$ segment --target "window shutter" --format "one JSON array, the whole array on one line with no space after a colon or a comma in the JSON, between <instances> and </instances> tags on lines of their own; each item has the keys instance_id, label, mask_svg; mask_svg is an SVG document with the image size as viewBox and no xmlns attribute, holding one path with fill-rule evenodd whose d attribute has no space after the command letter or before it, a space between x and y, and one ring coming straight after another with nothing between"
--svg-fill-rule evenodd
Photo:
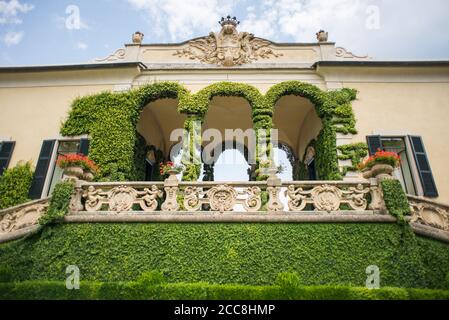
<instances>
[{"instance_id":1,"label":"window shutter","mask_svg":"<svg viewBox=\"0 0 449 320\"><path fill-rule=\"evenodd\" d=\"M382 143L381 140L381 136L377 135L376 136L372 135L374 136L367 136L367 141L369 153L370 156L374 155L378 150L379 149L383 149Z\"/></svg>"},{"instance_id":2,"label":"window shutter","mask_svg":"<svg viewBox=\"0 0 449 320\"><path fill-rule=\"evenodd\" d=\"M0 176L2 175L4 171L8 168L12 155L15 146L15 142L7 141L9 142L4 142L0 143Z\"/></svg>"},{"instance_id":3,"label":"window shutter","mask_svg":"<svg viewBox=\"0 0 449 320\"><path fill-rule=\"evenodd\" d=\"M421 136L409 136L410 140L414 157L419 174L421 182L424 192L424 196L429 197L438 197L438 193L425 149Z\"/></svg>"},{"instance_id":4,"label":"window shutter","mask_svg":"<svg viewBox=\"0 0 449 320\"><path fill-rule=\"evenodd\" d=\"M90 144L89 139L81 139L80 142L78 153L82 154L86 156L88 156L89 152L89 146Z\"/></svg>"},{"instance_id":5,"label":"window shutter","mask_svg":"<svg viewBox=\"0 0 449 320\"><path fill-rule=\"evenodd\" d=\"M45 140L42 145L41 151L39 157L34 175L29 194L30 199L37 199L41 198L42 193L46 178L51 159L53 151L55 146L56 140Z\"/></svg>"}]
</instances>

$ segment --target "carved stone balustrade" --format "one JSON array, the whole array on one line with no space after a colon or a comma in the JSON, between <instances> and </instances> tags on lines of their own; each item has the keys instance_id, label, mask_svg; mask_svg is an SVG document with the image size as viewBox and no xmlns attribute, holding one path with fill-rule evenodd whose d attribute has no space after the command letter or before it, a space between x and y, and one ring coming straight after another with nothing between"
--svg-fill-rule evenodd
<instances>
[{"instance_id":1,"label":"carved stone balustrade","mask_svg":"<svg viewBox=\"0 0 449 320\"><path fill-rule=\"evenodd\" d=\"M312 207L314 211L319 211L328 213L342 211L354 211L361 212L369 209L379 211L383 208L381 205L375 205L372 200L376 198L373 194L375 195L378 190L377 186L367 181L343 182L330 181L326 182L300 182L282 183L287 189L285 193L288 199L288 210L295 212L309 210L308 207ZM371 195L370 199L367 195Z\"/></svg>"},{"instance_id":2,"label":"carved stone balustrade","mask_svg":"<svg viewBox=\"0 0 449 320\"><path fill-rule=\"evenodd\" d=\"M72 200L71 205L71 211L99 212L104 211L119 213L133 211L155 212L158 207L158 201L163 197L163 183L131 183L127 182L119 183L89 183L83 182L79 184L79 189Z\"/></svg>"},{"instance_id":3,"label":"carved stone balustrade","mask_svg":"<svg viewBox=\"0 0 449 320\"><path fill-rule=\"evenodd\" d=\"M410 222L416 224L420 224L438 229L449 232L449 206L438 202L423 198L409 195L408 198L411 208L411 218Z\"/></svg>"},{"instance_id":4,"label":"carved stone balustrade","mask_svg":"<svg viewBox=\"0 0 449 320\"><path fill-rule=\"evenodd\" d=\"M181 182L173 180L166 180L165 182L81 183L72 200L71 207L71 212L104 213L117 214L131 212L153 213L158 211L163 212L206 212L225 213L231 212L250 213L265 212L281 214L287 212L312 212L337 213L341 211L348 212L383 213L382 201L379 201L382 197L376 184L366 180L346 182L340 181L282 182L274 178L267 181L255 182Z\"/></svg>"},{"instance_id":5,"label":"carved stone balustrade","mask_svg":"<svg viewBox=\"0 0 449 320\"><path fill-rule=\"evenodd\" d=\"M49 198L45 198L3 210L0 210L0 243L17 239L38 229L39 227L39 220L46 211L49 205Z\"/></svg>"}]
</instances>

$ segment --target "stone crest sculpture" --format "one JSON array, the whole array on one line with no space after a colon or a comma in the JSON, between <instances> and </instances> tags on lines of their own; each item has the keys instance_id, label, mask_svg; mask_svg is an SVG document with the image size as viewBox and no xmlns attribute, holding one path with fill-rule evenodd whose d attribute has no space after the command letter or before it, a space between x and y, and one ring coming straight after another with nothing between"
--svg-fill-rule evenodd
<instances>
[{"instance_id":1,"label":"stone crest sculpture","mask_svg":"<svg viewBox=\"0 0 449 320\"><path fill-rule=\"evenodd\" d=\"M276 53L270 48L271 42L254 36L253 34L246 32L238 32L237 27L240 22L235 18L228 17L223 19L219 22L222 27L220 33L211 32L208 36L187 42L187 48L177 51L174 55L181 57L187 57L193 60L196 59L209 64L215 64L230 67L249 63L256 60L282 56L282 54Z\"/></svg>"}]
</instances>

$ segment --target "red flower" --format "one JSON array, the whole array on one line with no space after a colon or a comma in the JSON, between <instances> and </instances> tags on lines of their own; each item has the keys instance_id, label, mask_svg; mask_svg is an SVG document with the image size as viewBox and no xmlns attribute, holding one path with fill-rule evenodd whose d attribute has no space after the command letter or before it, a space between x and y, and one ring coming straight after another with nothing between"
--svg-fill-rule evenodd
<instances>
[{"instance_id":1,"label":"red flower","mask_svg":"<svg viewBox=\"0 0 449 320\"><path fill-rule=\"evenodd\" d=\"M67 154L65 155L60 155L57 160L57 165L62 168L66 168L70 166L79 166L86 170L90 170L92 173L96 173L99 169L95 162L88 158L88 157L81 154Z\"/></svg>"}]
</instances>

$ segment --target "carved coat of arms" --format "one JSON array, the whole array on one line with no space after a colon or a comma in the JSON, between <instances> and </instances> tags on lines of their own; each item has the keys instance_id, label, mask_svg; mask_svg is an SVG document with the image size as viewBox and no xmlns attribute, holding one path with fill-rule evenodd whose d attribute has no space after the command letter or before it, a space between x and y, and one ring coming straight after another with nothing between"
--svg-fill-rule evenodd
<instances>
[{"instance_id":1,"label":"carved coat of arms","mask_svg":"<svg viewBox=\"0 0 449 320\"><path fill-rule=\"evenodd\" d=\"M236 18L232 18L229 16L226 18L222 18L220 22L222 28L219 33L211 32L208 36L190 41L189 40L187 48L177 51L174 55L181 57L187 57L193 60L197 59L205 63L222 65L227 67L249 63L256 60L282 56L282 54L275 53L270 47L271 42L254 36L253 34L246 32L237 32L237 26L239 23Z\"/></svg>"}]
</instances>

